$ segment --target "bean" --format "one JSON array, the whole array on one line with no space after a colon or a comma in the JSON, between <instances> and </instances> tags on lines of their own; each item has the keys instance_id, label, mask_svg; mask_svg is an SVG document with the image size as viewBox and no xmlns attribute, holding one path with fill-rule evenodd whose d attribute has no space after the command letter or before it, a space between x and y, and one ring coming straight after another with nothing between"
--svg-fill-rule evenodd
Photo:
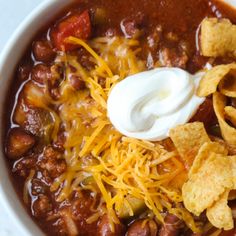
<instances>
[{"instance_id":1,"label":"bean","mask_svg":"<svg viewBox=\"0 0 236 236\"><path fill-rule=\"evenodd\" d=\"M23 64L19 66L18 71L18 78L20 81L24 81L28 79L31 71L31 66L28 64Z\"/></svg>"},{"instance_id":2,"label":"bean","mask_svg":"<svg viewBox=\"0 0 236 236\"><path fill-rule=\"evenodd\" d=\"M26 132L20 128L15 128L11 130L8 136L7 147L7 153L8 157L13 159L17 159L19 158L30 150L34 145L36 141L35 137L32 135Z\"/></svg>"},{"instance_id":3,"label":"bean","mask_svg":"<svg viewBox=\"0 0 236 236\"><path fill-rule=\"evenodd\" d=\"M124 226L121 224L115 224L114 228L114 232L113 233L110 227L109 219L107 215L104 215L101 220L98 227L98 236L123 236L124 234Z\"/></svg>"},{"instance_id":4,"label":"bean","mask_svg":"<svg viewBox=\"0 0 236 236\"><path fill-rule=\"evenodd\" d=\"M121 22L121 29L126 38L132 38L140 35L141 34L141 30L140 30L144 23L144 16L140 11L137 15L129 17L125 19Z\"/></svg>"},{"instance_id":5,"label":"bean","mask_svg":"<svg viewBox=\"0 0 236 236\"><path fill-rule=\"evenodd\" d=\"M126 236L156 236L157 234L157 226L155 222L153 221L147 221L145 224L144 220L136 220L135 222L130 225L126 234Z\"/></svg>"},{"instance_id":6,"label":"bean","mask_svg":"<svg viewBox=\"0 0 236 236\"><path fill-rule=\"evenodd\" d=\"M51 71L50 67L44 64L37 64L37 65L33 67L31 76L32 80L33 80L43 85L44 84L51 78Z\"/></svg>"},{"instance_id":7,"label":"bean","mask_svg":"<svg viewBox=\"0 0 236 236\"><path fill-rule=\"evenodd\" d=\"M73 74L70 78L70 83L72 87L76 90L81 90L85 88L85 82L83 81L78 77L74 75Z\"/></svg>"},{"instance_id":8,"label":"bean","mask_svg":"<svg viewBox=\"0 0 236 236\"><path fill-rule=\"evenodd\" d=\"M178 236L180 232L180 226L181 220L180 222L179 218L174 215L169 214L165 217L164 221L165 221L160 231L159 236Z\"/></svg>"},{"instance_id":9,"label":"bean","mask_svg":"<svg viewBox=\"0 0 236 236\"><path fill-rule=\"evenodd\" d=\"M36 41L33 45L33 54L36 60L41 62L48 63L54 60L56 54L51 46L48 41L44 40L42 41Z\"/></svg>"}]
</instances>

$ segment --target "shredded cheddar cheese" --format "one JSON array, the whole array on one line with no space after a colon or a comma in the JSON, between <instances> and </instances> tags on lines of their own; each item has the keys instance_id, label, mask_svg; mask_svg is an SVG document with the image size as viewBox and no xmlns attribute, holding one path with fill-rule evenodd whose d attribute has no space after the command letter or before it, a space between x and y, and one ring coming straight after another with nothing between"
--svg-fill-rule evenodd
<instances>
[{"instance_id":1,"label":"shredded cheddar cheese","mask_svg":"<svg viewBox=\"0 0 236 236\"><path fill-rule=\"evenodd\" d=\"M145 70L144 62L138 56L140 50L138 41L119 37L109 38L98 38L86 43L79 39L69 36L68 42L80 45L90 53L91 59L95 64L93 69L89 70L83 67L76 56L64 53L57 57L57 65L66 67L66 76L60 87L60 98L56 101L50 100L51 104L58 105L59 111L55 119L55 128L53 133L54 139L60 123L65 131L66 139L64 146L65 150L65 159L67 163L67 171L57 178L51 186L51 191L58 192L57 201L61 202L69 197L75 191L89 190L101 197L100 208L88 219L90 223L98 219L104 212L104 206L109 217L110 224L113 229L115 223L119 223L119 218L134 216L137 207L144 207L151 210L159 222L163 222L162 211L167 210L178 213L181 218L185 218L180 213L179 205L182 201L180 188L173 188L170 183L185 169L176 152L165 149L161 143L156 143L124 137L112 126L107 116L106 103L110 92L115 84L127 76ZM82 79L86 84L87 89L76 91L70 84L70 75L75 75ZM197 227L192 223L191 229ZM135 201L138 206L133 206Z\"/></svg>"}]
</instances>

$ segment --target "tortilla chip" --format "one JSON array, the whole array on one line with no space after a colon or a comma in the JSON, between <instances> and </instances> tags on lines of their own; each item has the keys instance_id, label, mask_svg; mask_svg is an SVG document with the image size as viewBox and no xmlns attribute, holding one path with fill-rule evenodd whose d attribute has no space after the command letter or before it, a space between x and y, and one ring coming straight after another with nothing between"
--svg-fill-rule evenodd
<instances>
[{"instance_id":1,"label":"tortilla chip","mask_svg":"<svg viewBox=\"0 0 236 236\"><path fill-rule=\"evenodd\" d=\"M226 189L233 189L234 184L232 178L232 167L231 162L229 158L220 154L210 153L210 155L206 161L202 165L196 174L190 175L188 182L183 185L182 191L183 201L186 208L191 212L198 216L206 209L212 206L213 203L219 200L220 195L224 193Z\"/></svg>"},{"instance_id":2,"label":"tortilla chip","mask_svg":"<svg viewBox=\"0 0 236 236\"><path fill-rule=\"evenodd\" d=\"M233 228L234 226L233 218L231 209L228 205L228 200L229 190L225 191L218 201L214 203L211 207L208 208L206 214L208 219L212 225L220 229L229 230Z\"/></svg>"},{"instance_id":3,"label":"tortilla chip","mask_svg":"<svg viewBox=\"0 0 236 236\"><path fill-rule=\"evenodd\" d=\"M227 103L227 98L223 95L218 92L217 92L213 94L213 106L219 123L221 130L222 135L224 139L227 143L232 145L236 145L236 129L230 126L225 120L225 107Z\"/></svg>"},{"instance_id":4,"label":"tortilla chip","mask_svg":"<svg viewBox=\"0 0 236 236\"><path fill-rule=\"evenodd\" d=\"M219 85L219 89L220 93L224 94L224 95L229 97L236 98L236 71L235 69L231 69L227 75L225 77L220 83Z\"/></svg>"},{"instance_id":5,"label":"tortilla chip","mask_svg":"<svg viewBox=\"0 0 236 236\"><path fill-rule=\"evenodd\" d=\"M229 55L230 56L236 56L236 26L234 25L227 19L207 18L209 19L204 19L201 24L201 33L200 37L201 51L202 55L209 57L216 57Z\"/></svg>"},{"instance_id":6,"label":"tortilla chip","mask_svg":"<svg viewBox=\"0 0 236 236\"><path fill-rule=\"evenodd\" d=\"M235 70L236 68L236 64L234 63L226 65L220 65L215 67L210 70L205 74L200 82L199 86L197 90L197 96L201 97L205 97L217 91L217 88L219 84L230 72L231 75L231 70Z\"/></svg>"},{"instance_id":7,"label":"tortilla chip","mask_svg":"<svg viewBox=\"0 0 236 236\"><path fill-rule=\"evenodd\" d=\"M204 143L201 147L197 155L189 172L189 176L196 174L207 159L209 158L211 152L212 153L221 154L225 156L229 155L228 154L228 151L225 146L220 144L216 142L207 142L209 143Z\"/></svg>"},{"instance_id":8,"label":"tortilla chip","mask_svg":"<svg viewBox=\"0 0 236 236\"><path fill-rule=\"evenodd\" d=\"M229 158L231 161L232 169L232 173L233 177L232 177L234 184L234 188L232 189L236 190L236 156L229 156Z\"/></svg>"},{"instance_id":9,"label":"tortilla chip","mask_svg":"<svg viewBox=\"0 0 236 236\"><path fill-rule=\"evenodd\" d=\"M228 151L228 155L236 155L236 146L232 145L231 145L226 142L221 138L214 136L210 135L211 140L214 142L216 142L220 144L225 147Z\"/></svg>"},{"instance_id":10,"label":"tortilla chip","mask_svg":"<svg viewBox=\"0 0 236 236\"><path fill-rule=\"evenodd\" d=\"M235 126L236 126L236 109L234 107L230 106L226 106L224 109L225 111L225 115L228 120Z\"/></svg>"},{"instance_id":11,"label":"tortilla chip","mask_svg":"<svg viewBox=\"0 0 236 236\"><path fill-rule=\"evenodd\" d=\"M197 122L193 122L195 123L189 123L184 125L180 125L170 130L170 137L172 140L175 146L185 165L187 169L190 169L195 158L201 146L205 143L210 141L205 129L203 123Z\"/></svg>"}]
</instances>

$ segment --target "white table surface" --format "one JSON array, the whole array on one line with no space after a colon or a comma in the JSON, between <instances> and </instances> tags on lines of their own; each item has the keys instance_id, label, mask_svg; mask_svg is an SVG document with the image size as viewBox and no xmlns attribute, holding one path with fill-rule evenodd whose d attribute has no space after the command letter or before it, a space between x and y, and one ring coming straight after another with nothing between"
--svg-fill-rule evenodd
<instances>
[{"instance_id":1,"label":"white table surface","mask_svg":"<svg viewBox=\"0 0 236 236\"><path fill-rule=\"evenodd\" d=\"M1 9L0 18L0 53L9 38L20 23L31 11L34 8L40 3L44 0L0 0L0 11Z\"/></svg>"},{"instance_id":2,"label":"white table surface","mask_svg":"<svg viewBox=\"0 0 236 236\"><path fill-rule=\"evenodd\" d=\"M0 0L0 12L1 10L0 17L0 53L4 47L4 46L16 28L17 28L20 23L31 11L34 8L40 3L44 0ZM0 236L19 236L18 231L14 225L14 223L10 218L5 211L4 207L0 201ZM24 236L25 235L20 235L20 236Z\"/></svg>"}]
</instances>

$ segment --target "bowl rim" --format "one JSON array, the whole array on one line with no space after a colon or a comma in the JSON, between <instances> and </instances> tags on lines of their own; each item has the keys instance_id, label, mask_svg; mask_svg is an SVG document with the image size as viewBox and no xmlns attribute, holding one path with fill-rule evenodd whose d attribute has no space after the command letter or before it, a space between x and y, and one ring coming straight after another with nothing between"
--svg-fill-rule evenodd
<instances>
[{"instance_id":1,"label":"bowl rim","mask_svg":"<svg viewBox=\"0 0 236 236\"><path fill-rule=\"evenodd\" d=\"M72 0L43 0L40 4L33 9L22 21L11 36L0 54L0 97L3 98L0 102L0 130L2 130L4 111L6 96L7 91L11 82L12 68L14 68L22 56L22 53L35 35L39 29L56 16L65 6L69 5ZM23 236L40 236L44 235L43 231L38 226L26 210L18 196L16 191L12 183L10 175L4 155L4 146L3 133L0 136L0 161L1 167L0 176L0 199L1 205L7 214L10 220L14 222L12 230L16 233L19 229L19 234ZM24 37L26 42L21 43L24 45L19 50L18 55L16 55L15 63L8 65L6 63L11 62L10 58L14 55L14 49L18 47L18 40ZM43 20L39 24L38 20L43 16L47 16ZM46 15L47 12L51 12L52 9L54 13ZM33 24L36 26L35 30L31 28ZM23 35L30 32L30 35Z\"/></svg>"}]
</instances>

